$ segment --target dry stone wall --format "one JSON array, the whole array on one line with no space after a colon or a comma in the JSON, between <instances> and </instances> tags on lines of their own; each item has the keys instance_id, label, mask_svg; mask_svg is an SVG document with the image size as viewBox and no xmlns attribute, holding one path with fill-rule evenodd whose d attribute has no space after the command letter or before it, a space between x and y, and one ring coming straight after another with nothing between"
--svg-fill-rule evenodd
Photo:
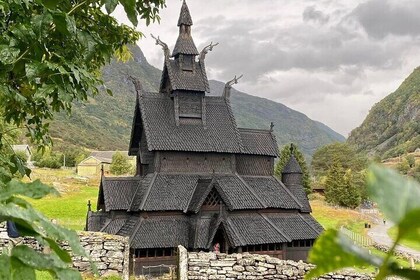
<instances>
[{"instance_id":1,"label":"dry stone wall","mask_svg":"<svg viewBox=\"0 0 420 280\"><path fill-rule=\"evenodd\" d=\"M77 233L80 238L80 242L94 263L95 263L100 275L105 275L118 274L124 279L129 279L129 248L128 237L124 237L96 232L86 232L82 231ZM11 239L7 237L4 225L0 223L0 251L4 248L10 248L17 244L24 244L36 250L43 251L48 249L43 248L37 243L35 239L27 237L21 238L15 238ZM81 272L90 272L90 263L87 257L73 256L73 267L77 269ZM70 249L66 242L62 242L61 246L69 251Z\"/></svg>"},{"instance_id":2,"label":"dry stone wall","mask_svg":"<svg viewBox=\"0 0 420 280\"><path fill-rule=\"evenodd\" d=\"M305 274L315 266L305 263L301 261L297 262L289 260L282 260L265 255L259 255L246 253L240 254L233 254L229 255L225 254L205 253L187 253L187 263L186 276L181 274L179 280L212 280L210 279L225 280L243 279L250 280L256 280L291 279L303 279ZM317 279L330 279L363 280L373 279L369 275L361 274L351 271L343 271L339 273L329 273ZM180 267L180 274L183 272ZM182 253L179 257L182 258ZM180 258L180 263L183 261Z\"/></svg>"}]
</instances>

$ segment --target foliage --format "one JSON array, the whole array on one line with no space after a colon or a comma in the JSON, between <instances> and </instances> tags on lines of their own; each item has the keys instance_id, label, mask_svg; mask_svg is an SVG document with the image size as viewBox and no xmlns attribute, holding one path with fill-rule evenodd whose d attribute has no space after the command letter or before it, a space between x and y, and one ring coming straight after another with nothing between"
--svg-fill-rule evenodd
<instances>
[{"instance_id":1,"label":"foliage","mask_svg":"<svg viewBox=\"0 0 420 280\"><path fill-rule=\"evenodd\" d=\"M327 230L319 237L309 255L309 261L315 264L316 268L312 270L304 277L308 279L319 276L325 273L341 269L346 267L372 265L379 269L376 279L382 280L390 275L394 275L411 279L420 279L420 271L400 267L392 258L393 251L398 243L402 240L407 240L418 241L420 238L420 221L418 217L420 214L420 185L414 181L403 177L392 170L381 168L376 166L372 166L369 171L367 188L371 199L376 202L378 206L386 218L396 224L398 232L394 243L385 257L370 254L366 249L362 249L357 246L338 231L333 229Z\"/></svg>"},{"instance_id":2,"label":"foliage","mask_svg":"<svg viewBox=\"0 0 420 280\"><path fill-rule=\"evenodd\" d=\"M397 167L398 171L402 173L403 174L407 174L410 169L410 165L407 159L405 158L404 157L400 163L398 163Z\"/></svg>"},{"instance_id":3,"label":"foliage","mask_svg":"<svg viewBox=\"0 0 420 280\"><path fill-rule=\"evenodd\" d=\"M67 167L74 167L84 159L88 156L88 153L84 150L75 146L71 146L69 147L63 151L63 156L65 156L65 162Z\"/></svg>"},{"instance_id":4,"label":"foliage","mask_svg":"<svg viewBox=\"0 0 420 280\"><path fill-rule=\"evenodd\" d=\"M19 245L0 255L0 279L35 279L35 270L49 271L55 277L61 279L81 279L80 274L75 270L69 268L71 261L69 253L59 247L56 240L67 240L74 254L87 257L80 244L76 233L51 223L46 217L34 210L24 197L38 199L57 192L53 189L37 180L27 183L22 182L14 178L18 174L29 177L31 172L11 150L9 139L16 129L25 128L30 139L40 145L47 145L51 142L48 134L49 122L55 113L63 110L70 113L73 101L84 101L91 95L98 93L98 86L103 85L98 71L112 56L115 52L124 53L126 44L135 42L142 34L130 27L119 24L110 14L118 4L122 5L130 21L136 26L138 17L145 20L146 24L159 19L158 12L164 5L164 0L135 1L117 0L106 0L100 1L90 0L77 2L72 0L51 1L47 0L0 0L0 77L0 221L10 220L15 223L20 234L34 237L43 245L49 246L53 252L49 254L39 253L26 246Z\"/></svg>"},{"instance_id":5,"label":"foliage","mask_svg":"<svg viewBox=\"0 0 420 280\"><path fill-rule=\"evenodd\" d=\"M34 165L41 168L44 167L53 169L57 169L62 167L62 163L61 158L63 158L59 155L54 154L52 155L47 155L41 158L41 160L34 163Z\"/></svg>"},{"instance_id":6,"label":"foliage","mask_svg":"<svg viewBox=\"0 0 420 280\"><path fill-rule=\"evenodd\" d=\"M410 168L411 168L415 167L416 163L415 156L412 154L408 154L410 155L406 155L405 158L406 159L408 163Z\"/></svg>"},{"instance_id":7,"label":"foliage","mask_svg":"<svg viewBox=\"0 0 420 280\"><path fill-rule=\"evenodd\" d=\"M291 155L291 150L292 144L293 146L293 154L298 162L301 168L303 174L302 175L302 179L303 187L308 195L311 191L310 181L308 168L303 154L299 151L298 147L295 145L291 143L286 145L282 148L278 162L276 163L275 170L275 175L277 175L280 179L282 175L281 173L283 169L287 163L290 159Z\"/></svg>"},{"instance_id":8,"label":"foliage","mask_svg":"<svg viewBox=\"0 0 420 280\"><path fill-rule=\"evenodd\" d=\"M330 168L326 177L325 188L325 198L327 202L335 205L352 208L355 208L360 205L363 194L364 179L362 173L353 172L351 169L345 170L342 166L340 162L336 161Z\"/></svg>"},{"instance_id":9,"label":"foliage","mask_svg":"<svg viewBox=\"0 0 420 280\"><path fill-rule=\"evenodd\" d=\"M420 123L419 119L420 113L420 96L419 92L420 78L420 68L416 68L405 80L396 91L390 94L378 103L373 106L368 115L360 127L353 130L348 139L348 143L355 145L358 150L372 155L376 154L381 155L383 159L399 156L408 152L413 152L416 148L420 147Z\"/></svg>"},{"instance_id":10,"label":"foliage","mask_svg":"<svg viewBox=\"0 0 420 280\"><path fill-rule=\"evenodd\" d=\"M110 170L112 174L117 175L121 175L129 173L132 169L132 165L130 164L128 156L125 155L120 152L117 151L112 157L112 161L110 166Z\"/></svg>"},{"instance_id":11,"label":"foliage","mask_svg":"<svg viewBox=\"0 0 420 280\"><path fill-rule=\"evenodd\" d=\"M333 163L338 162L346 170L350 169L355 172L359 172L367 167L367 158L363 155L356 152L353 146L352 146L347 143L340 143L336 142L322 147L316 150L312 159L311 165L312 171L314 176L318 177L326 175Z\"/></svg>"},{"instance_id":12,"label":"foliage","mask_svg":"<svg viewBox=\"0 0 420 280\"><path fill-rule=\"evenodd\" d=\"M29 136L38 141L47 141L46 134L49 125L44 120L52 119L53 113L62 110L70 112L73 100L87 100L88 93L95 95L98 91L97 86L103 84L98 72L103 65L110 60L116 50L122 50L127 43L133 43L139 39L142 34L127 26L120 24L112 17L105 12L112 13L119 3L123 6L131 22L136 25L138 16L145 19L147 24L151 21L159 20L158 11L164 4L164 0L136 1L113 1L109 0L99 1L84 1L77 3L71 0L55 1L40 0L36 1L24 1L0 0L0 12L2 20L0 24L0 92L0 100L3 108L14 108L3 112L6 123L12 121L18 126L26 126Z\"/></svg>"},{"instance_id":13,"label":"foliage","mask_svg":"<svg viewBox=\"0 0 420 280\"><path fill-rule=\"evenodd\" d=\"M28 157L25 151L16 151L15 153L18 158L19 158L22 163L26 165L28 158Z\"/></svg>"}]
</instances>

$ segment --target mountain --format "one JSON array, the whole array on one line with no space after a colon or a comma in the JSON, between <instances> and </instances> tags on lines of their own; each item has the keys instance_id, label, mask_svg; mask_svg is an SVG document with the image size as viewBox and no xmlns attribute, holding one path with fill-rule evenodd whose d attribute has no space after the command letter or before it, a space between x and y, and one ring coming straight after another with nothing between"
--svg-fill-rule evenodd
<instances>
[{"instance_id":1,"label":"mountain","mask_svg":"<svg viewBox=\"0 0 420 280\"><path fill-rule=\"evenodd\" d=\"M409 152L413 152L416 148L420 148L420 67L414 70L405 80L396 91L390 94L373 106L368 115L361 126L352 131L348 139L349 143L355 145L358 150L365 152L371 155L377 155L384 159L400 155Z\"/></svg>"},{"instance_id":2,"label":"mountain","mask_svg":"<svg viewBox=\"0 0 420 280\"><path fill-rule=\"evenodd\" d=\"M130 48L134 58L125 63L114 60L102 70L105 85L113 91L113 95L100 94L86 104L75 104L71 117L59 113L51 125L51 134L58 141L79 145L91 149L114 150L126 150L129 142L135 99L134 89L129 77L138 77L146 91L156 91L159 87L161 71L148 63L139 47L135 46ZM335 141L343 142L345 138L323 124L310 119L305 115L289 108L284 105L267 99L254 96L232 89L231 104L239 127L264 128L268 129L271 121L275 124L274 129L279 145L283 145L292 142L296 143L307 157L311 156L317 148ZM212 95L221 95L224 88L224 83L211 80L210 85Z\"/></svg>"}]
</instances>

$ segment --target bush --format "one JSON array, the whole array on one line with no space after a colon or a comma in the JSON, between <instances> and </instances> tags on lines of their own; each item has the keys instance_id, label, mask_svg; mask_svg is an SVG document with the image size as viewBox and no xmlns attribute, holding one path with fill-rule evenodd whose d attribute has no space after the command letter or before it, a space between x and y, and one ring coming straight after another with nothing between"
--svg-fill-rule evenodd
<instances>
[{"instance_id":1,"label":"bush","mask_svg":"<svg viewBox=\"0 0 420 280\"><path fill-rule=\"evenodd\" d=\"M41 159L35 162L34 165L41 168L43 167L55 169L61 168L62 164L62 155L60 154L49 154L49 153L42 156Z\"/></svg>"},{"instance_id":2,"label":"bush","mask_svg":"<svg viewBox=\"0 0 420 280\"><path fill-rule=\"evenodd\" d=\"M414 155L410 154L412 155L408 155L404 158L406 159L408 163L410 168L411 168L415 167L416 163L415 164L415 159Z\"/></svg>"},{"instance_id":3,"label":"bush","mask_svg":"<svg viewBox=\"0 0 420 280\"><path fill-rule=\"evenodd\" d=\"M113 155L110 167L110 169L111 173L115 175L121 175L129 173L132 169L132 165L130 164L128 156L124 155L118 151Z\"/></svg>"},{"instance_id":4,"label":"bush","mask_svg":"<svg viewBox=\"0 0 420 280\"><path fill-rule=\"evenodd\" d=\"M410 165L407 159L405 157L397 166L398 171L402 173L403 174L407 174L410 169Z\"/></svg>"}]
</instances>

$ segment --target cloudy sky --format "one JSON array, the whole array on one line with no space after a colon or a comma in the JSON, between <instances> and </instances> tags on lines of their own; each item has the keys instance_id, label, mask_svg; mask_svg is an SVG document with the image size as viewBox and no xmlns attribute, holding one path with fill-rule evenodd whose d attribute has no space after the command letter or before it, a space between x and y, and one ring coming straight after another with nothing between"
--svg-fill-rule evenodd
<instances>
[{"instance_id":1,"label":"cloudy sky","mask_svg":"<svg viewBox=\"0 0 420 280\"><path fill-rule=\"evenodd\" d=\"M206 66L209 79L224 81L230 80L235 75L244 74L236 88L247 93L277 101L304 113L311 118L323 122L346 137L351 130L361 124L371 106L396 89L420 62L420 1L416 0L312 0L191 0L187 1L193 20L192 34L199 51L211 41L220 43L206 58ZM178 35L177 21L182 1L167 0L167 8L161 11L161 24L147 27L139 25L138 29L148 35L138 43L151 64L161 69L163 64L162 50L154 42L149 34L158 35L172 50ZM115 15L124 22L123 12L119 11Z\"/></svg>"}]
</instances>

